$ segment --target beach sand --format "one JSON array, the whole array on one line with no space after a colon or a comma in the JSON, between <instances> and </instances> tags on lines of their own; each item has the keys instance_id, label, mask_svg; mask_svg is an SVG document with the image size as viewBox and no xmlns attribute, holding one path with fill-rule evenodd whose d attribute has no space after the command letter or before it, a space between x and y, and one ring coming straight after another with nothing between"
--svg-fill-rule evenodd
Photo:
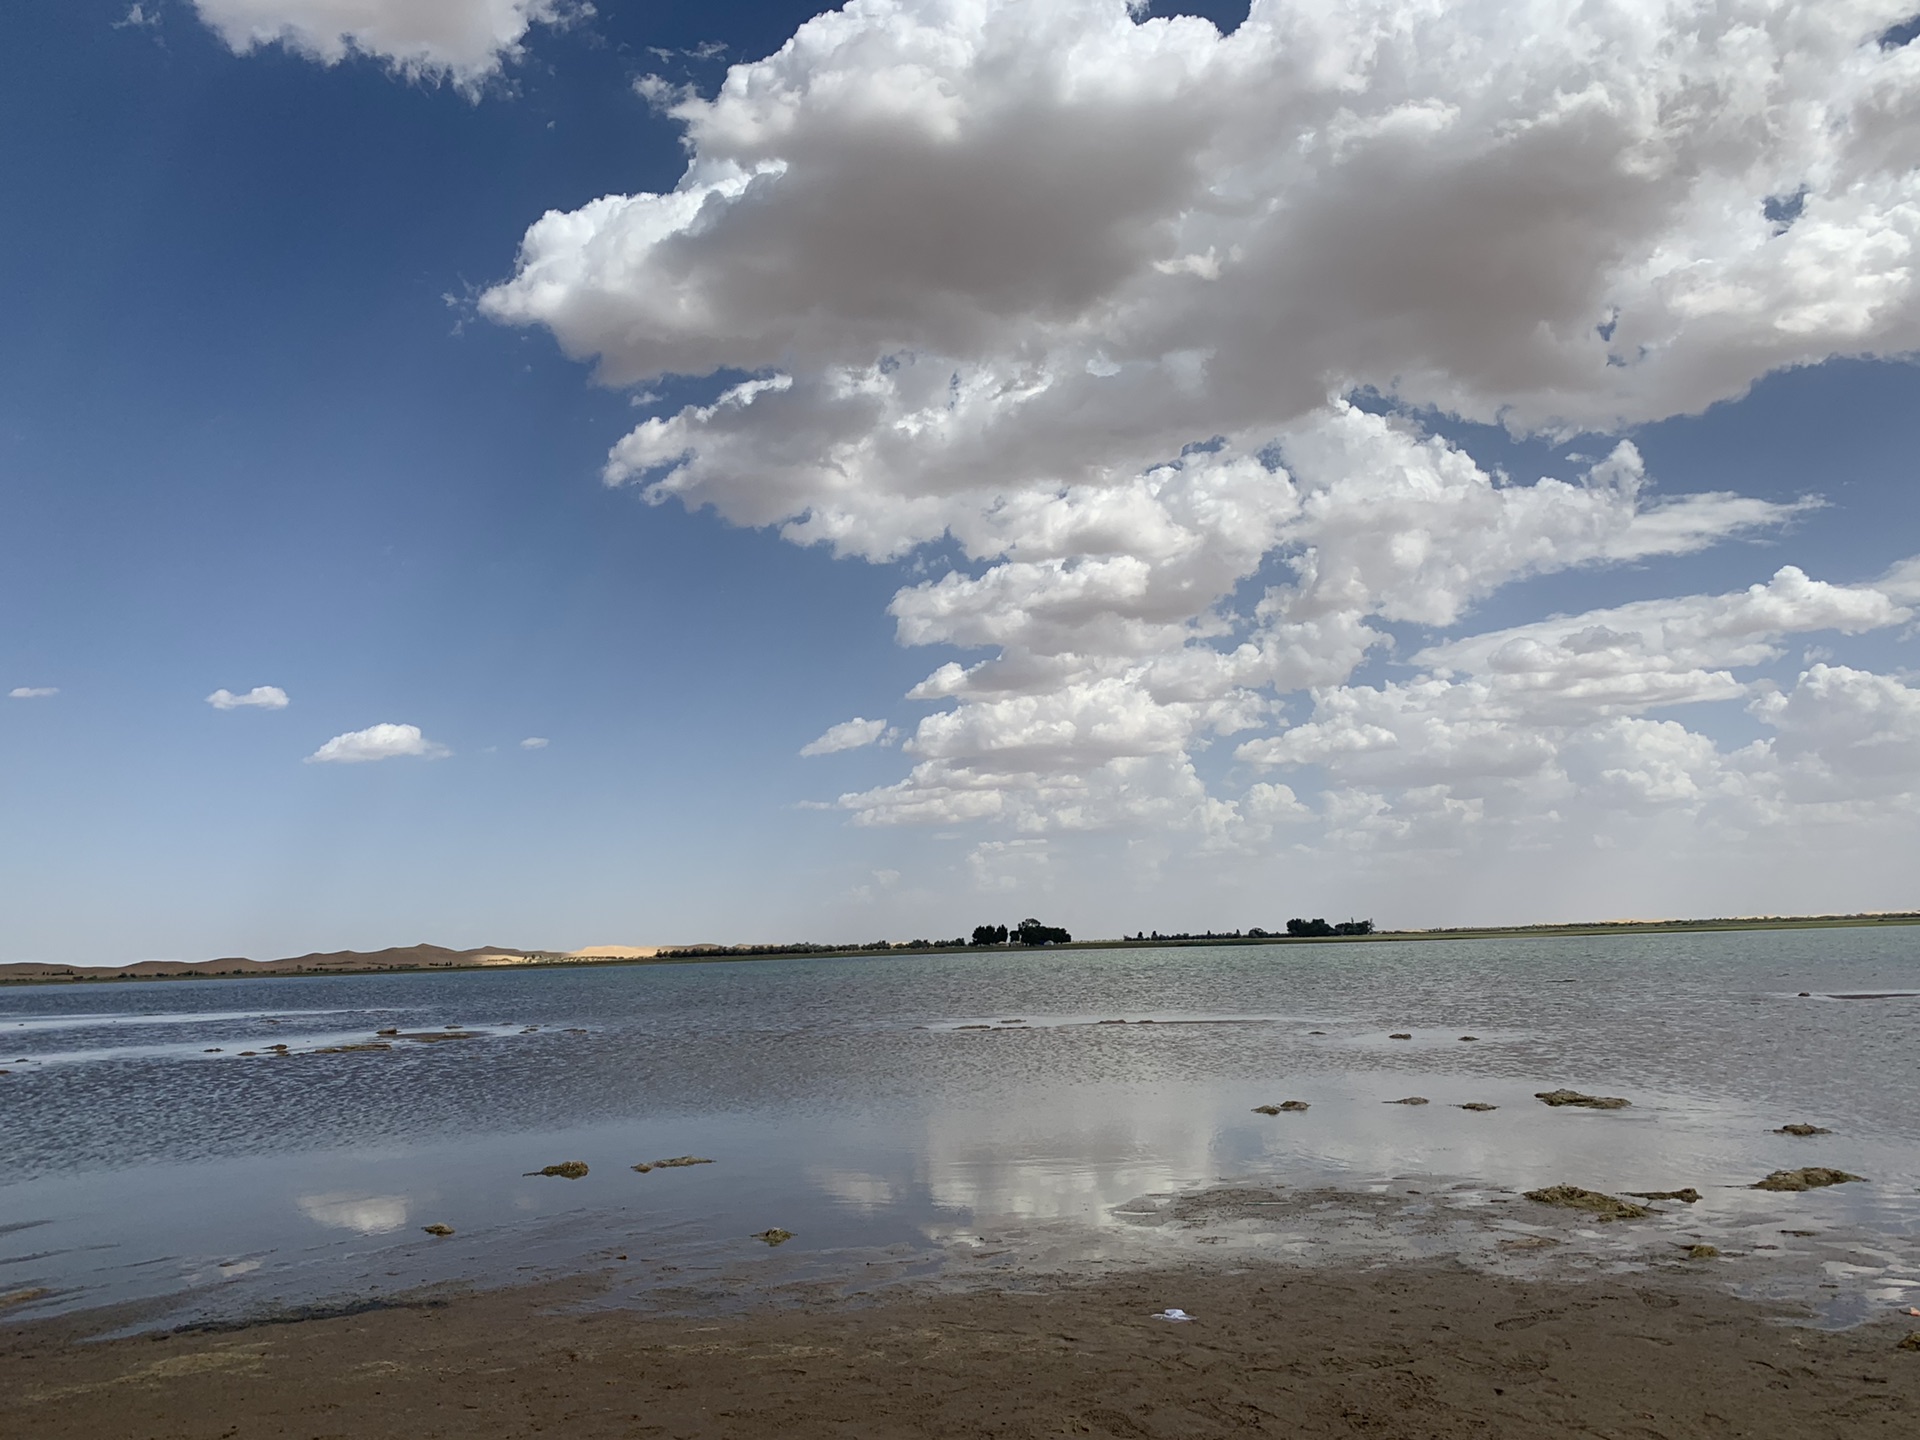
<instances>
[{"instance_id":1,"label":"beach sand","mask_svg":"<svg viewBox=\"0 0 1920 1440\"><path fill-rule=\"evenodd\" d=\"M1898 1347L1913 1322L1898 1316L1840 1333L1780 1324L1781 1315L1682 1280L1523 1283L1438 1265L1353 1270L1259 1266L1146 1271L1084 1283L1023 1280L1024 1289L810 1299L731 1314L675 1317L590 1308L593 1281L488 1292L328 1318L82 1343L103 1321L99 1313L0 1329L0 1435L38 1440L217 1437L715 1437L1365 1436L1393 1440L1451 1440L1455 1437L1854 1437L1920 1435L1920 1352ZM1170 1305L1195 1317L1184 1325L1150 1317Z\"/></svg>"}]
</instances>

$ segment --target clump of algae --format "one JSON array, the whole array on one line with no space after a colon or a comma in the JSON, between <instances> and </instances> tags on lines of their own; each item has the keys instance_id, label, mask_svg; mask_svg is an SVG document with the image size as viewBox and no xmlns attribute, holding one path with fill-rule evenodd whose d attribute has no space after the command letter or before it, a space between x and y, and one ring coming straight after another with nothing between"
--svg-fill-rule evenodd
<instances>
[{"instance_id":1,"label":"clump of algae","mask_svg":"<svg viewBox=\"0 0 1920 1440\"><path fill-rule=\"evenodd\" d=\"M585 1177L589 1172L589 1166L583 1161L566 1161L546 1166L536 1171L524 1173L529 1176L565 1178L570 1180Z\"/></svg>"},{"instance_id":2,"label":"clump of algae","mask_svg":"<svg viewBox=\"0 0 1920 1440\"><path fill-rule=\"evenodd\" d=\"M1558 1185L1524 1193L1525 1197L1538 1203L1593 1213L1602 1224L1618 1219L1644 1218L1652 1213L1648 1208L1617 1197L1571 1185Z\"/></svg>"},{"instance_id":3,"label":"clump of algae","mask_svg":"<svg viewBox=\"0 0 1920 1440\"><path fill-rule=\"evenodd\" d=\"M1780 1192L1797 1192L1844 1183L1861 1181L1865 1178L1837 1169L1826 1167L1804 1167L1799 1169L1774 1171L1749 1188L1758 1190Z\"/></svg>"},{"instance_id":4,"label":"clump of algae","mask_svg":"<svg viewBox=\"0 0 1920 1440\"><path fill-rule=\"evenodd\" d=\"M1536 1092L1536 1098L1553 1108L1570 1106L1597 1109L1612 1109L1627 1108L1632 1103L1626 1098L1589 1095L1569 1089L1563 1088L1547 1092Z\"/></svg>"}]
</instances>

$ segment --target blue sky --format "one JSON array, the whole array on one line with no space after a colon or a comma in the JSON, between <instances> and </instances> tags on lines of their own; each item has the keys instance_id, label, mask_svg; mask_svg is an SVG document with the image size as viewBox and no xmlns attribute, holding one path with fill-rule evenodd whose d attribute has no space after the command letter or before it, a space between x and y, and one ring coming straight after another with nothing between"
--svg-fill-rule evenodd
<instances>
[{"instance_id":1,"label":"blue sky","mask_svg":"<svg viewBox=\"0 0 1920 1440\"><path fill-rule=\"evenodd\" d=\"M1912 685L1920 386L1912 150L1920 63L1876 38L1900 6L1763 7L1780 55L1830 49L1821 77L1726 44L1713 7L1622 7L1596 58L1549 55L1504 89L1430 64L1446 40L1508 56L1515 16L1465 3L1407 28L1410 63L1364 72L1336 105L1288 67L1315 44L1357 66L1351 40L1296 3L1168 25L1114 3L875 3L796 34L812 6L599 5L593 13L474 0L510 37L488 48L328 29L332 0L34 5L0 62L0 160L13 218L0 234L0 692L0 829L0 958L102 962L412 943L544 945L945 935L1034 913L1093 935L1355 913L1408 925L1654 914L1909 907L1920 702ZM1500 150L1528 80L1652 97L1686 63L1811 121L1730 160L1702 135L1567 131L1539 154ZM1696 645L1690 615L1787 567L1806 583ZM1614 618L1521 635L1500 663L1434 647L1601 611ZM1773 237L1760 208L1789 174L1811 186L1801 220ZM655 223L669 202L594 210L599 197L677 193L707 217ZM800 748L857 716L881 741L803 758ZM1580 193L1547 193L1599 146L1619 162ZM1675 173L1644 185L1630 164L1657 140ZM284 691L284 708L208 704L260 685ZM1383 178L1416 161L1437 188L1404 195ZM376 725L417 727L419 742L346 741ZM953 397L932 421L916 373Z\"/></svg>"}]
</instances>

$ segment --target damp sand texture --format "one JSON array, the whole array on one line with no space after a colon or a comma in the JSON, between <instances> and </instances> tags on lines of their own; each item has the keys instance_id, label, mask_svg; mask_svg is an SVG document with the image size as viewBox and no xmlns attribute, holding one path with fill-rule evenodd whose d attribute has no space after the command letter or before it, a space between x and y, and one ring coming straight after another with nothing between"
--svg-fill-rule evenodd
<instances>
[{"instance_id":1,"label":"damp sand texture","mask_svg":"<svg viewBox=\"0 0 1920 1440\"><path fill-rule=\"evenodd\" d=\"M1238 1272L1154 1271L1034 1293L947 1294L696 1318L581 1310L582 1283L297 1323L84 1344L76 1321L0 1333L0 1434L62 1440L131 1436L208 1440L220 1435L488 1440L543 1432L583 1440L635 1437L1055 1437L1376 1436L1391 1440L1521 1440L1568 1435L1742 1436L1747 1440L1872 1440L1913 1435L1920 1420L1920 1354L1898 1348L1908 1326L1889 1322L1833 1333L1782 1326L1770 1311L1699 1288L1662 1290L1643 1281L1529 1285L1436 1267L1307 1272L1260 1266ZM1150 1318L1172 1304L1194 1317L1183 1326Z\"/></svg>"}]
</instances>

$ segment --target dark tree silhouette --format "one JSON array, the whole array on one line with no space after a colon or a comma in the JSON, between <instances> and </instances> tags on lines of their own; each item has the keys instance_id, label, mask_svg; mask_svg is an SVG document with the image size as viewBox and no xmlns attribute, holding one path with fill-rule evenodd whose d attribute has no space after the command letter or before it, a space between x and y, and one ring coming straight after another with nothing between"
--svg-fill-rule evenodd
<instances>
[{"instance_id":1,"label":"dark tree silhouette","mask_svg":"<svg viewBox=\"0 0 1920 1440\"><path fill-rule=\"evenodd\" d=\"M1029 918L1022 921L1012 933L1012 937L1020 943L1030 946L1039 946L1049 944L1065 944L1071 942L1071 935L1066 929L1046 925L1036 919Z\"/></svg>"},{"instance_id":2,"label":"dark tree silhouette","mask_svg":"<svg viewBox=\"0 0 1920 1440\"><path fill-rule=\"evenodd\" d=\"M1367 935L1373 933L1373 924L1371 920L1351 920L1332 925L1323 918L1305 919L1296 918L1288 920L1286 930L1289 937L1306 938Z\"/></svg>"}]
</instances>

